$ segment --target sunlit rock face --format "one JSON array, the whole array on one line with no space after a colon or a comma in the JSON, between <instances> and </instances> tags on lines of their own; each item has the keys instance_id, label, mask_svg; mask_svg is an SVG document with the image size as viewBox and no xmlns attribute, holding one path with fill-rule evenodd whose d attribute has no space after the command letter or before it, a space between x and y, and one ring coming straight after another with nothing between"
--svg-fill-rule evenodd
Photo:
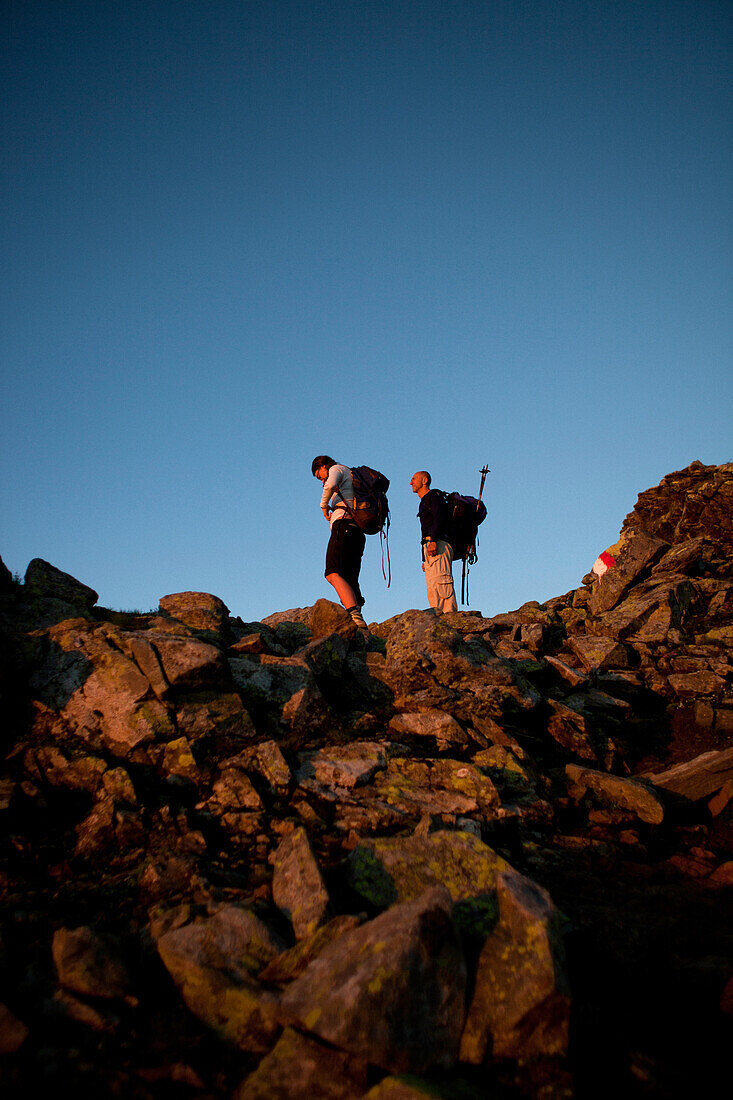
<instances>
[{"instance_id":1,"label":"sunlit rock face","mask_svg":"<svg viewBox=\"0 0 733 1100\"><path fill-rule=\"evenodd\" d=\"M733 467L693 464L640 495L613 548L613 565L568 593L494 616L409 610L372 627L366 643L339 606L325 599L254 622L233 615L213 593L168 593L150 614L110 612L87 585L36 559L22 584L0 568L0 683L4 719L0 781L0 1051L11 1096L73 1084L81 1095L279 1097L556 1096L598 1092L598 1066L619 1095L632 1094L641 1079L649 1095L704 1094L709 1073L723 1072L725 1022L733 1010L730 926L726 906L733 883Z\"/></svg>"}]
</instances>

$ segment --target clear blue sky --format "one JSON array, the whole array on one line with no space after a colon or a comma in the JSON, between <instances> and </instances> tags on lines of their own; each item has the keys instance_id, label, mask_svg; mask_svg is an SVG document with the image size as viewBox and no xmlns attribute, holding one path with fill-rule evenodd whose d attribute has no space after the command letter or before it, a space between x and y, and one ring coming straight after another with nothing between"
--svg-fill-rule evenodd
<instances>
[{"instance_id":1,"label":"clear blue sky","mask_svg":"<svg viewBox=\"0 0 733 1100\"><path fill-rule=\"evenodd\" d=\"M7 0L2 6L2 208L0 556L15 573L39 555L94 587L107 607L148 609L170 591L213 591L246 620L334 595L322 576L327 531L309 464L316 453L380 468L392 479L392 588L382 581L378 539L369 538L362 575L369 621L426 604L410 475L427 467L438 487L477 493L481 465L489 465L480 563L471 574L471 606L489 615L572 589L619 530L638 493L696 458L713 464L733 460L732 7L723 0L320 0Z\"/></svg>"}]
</instances>

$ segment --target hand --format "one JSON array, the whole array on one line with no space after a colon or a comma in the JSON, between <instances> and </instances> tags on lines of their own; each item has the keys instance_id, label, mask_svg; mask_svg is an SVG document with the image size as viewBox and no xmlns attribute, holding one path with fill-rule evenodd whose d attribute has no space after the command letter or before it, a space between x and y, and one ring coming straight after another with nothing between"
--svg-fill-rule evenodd
<instances>
[{"instance_id":1,"label":"hand","mask_svg":"<svg viewBox=\"0 0 733 1100\"><path fill-rule=\"evenodd\" d=\"M425 544L426 552L429 557L435 556L437 552L437 545L435 540L430 540Z\"/></svg>"}]
</instances>

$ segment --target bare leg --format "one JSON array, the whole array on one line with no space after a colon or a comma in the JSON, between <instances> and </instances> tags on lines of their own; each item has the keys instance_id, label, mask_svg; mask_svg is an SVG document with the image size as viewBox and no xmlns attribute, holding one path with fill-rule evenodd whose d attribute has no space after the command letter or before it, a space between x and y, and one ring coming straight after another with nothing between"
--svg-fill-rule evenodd
<instances>
[{"instance_id":1,"label":"bare leg","mask_svg":"<svg viewBox=\"0 0 733 1100\"><path fill-rule=\"evenodd\" d=\"M344 608L350 608L356 606L358 602L356 595L350 585L339 575L335 573L331 573L326 576L326 580L333 586Z\"/></svg>"}]
</instances>

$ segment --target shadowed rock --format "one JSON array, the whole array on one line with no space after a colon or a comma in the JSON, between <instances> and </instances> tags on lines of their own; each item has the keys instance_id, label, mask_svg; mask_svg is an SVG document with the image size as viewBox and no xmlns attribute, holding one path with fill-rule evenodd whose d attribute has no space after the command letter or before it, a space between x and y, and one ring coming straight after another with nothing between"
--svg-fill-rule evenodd
<instances>
[{"instance_id":1,"label":"shadowed rock","mask_svg":"<svg viewBox=\"0 0 733 1100\"><path fill-rule=\"evenodd\" d=\"M272 857L274 871L272 887L273 901L291 922L297 939L310 935L329 917L330 900L319 868L305 830L301 827L284 837Z\"/></svg>"},{"instance_id":2,"label":"shadowed rock","mask_svg":"<svg viewBox=\"0 0 733 1100\"><path fill-rule=\"evenodd\" d=\"M487 939L480 956L474 993L461 1043L461 1059L479 1065L489 1053L496 1058L512 1057L524 1059L566 1053L570 1003L564 967L564 957L557 925L557 914L548 893L523 875L512 871L500 874L497 883L500 922Z\"/></svg>"},{"instance_id":3,"label":"shadowed rock","mask_svg":"<svg viewBox=\"0 0 733 1100\"><path fill-rule=\"evenodd\" d=\"M428 889L416 900L393 906L382 915L331 943L282 996L283 1020L290 1019L326 1041L393 1072L422 1072L431 1067L449 1067L455 1060L462 1027L466 974L461 947L452 921L450 899L445 889Z\"/></svg>"},{"instance_id":4,"label":"shadowed rock","mask_svg":"<svg viewBox=\"0 0 733 1100\"><path fill-rule=\"evenodd\" d=\"M244 1050L263 1053L270 1048L279 1030L276 1014L276 998L257 984L255 976L285 947L253 913L228 906L213 917L166 932L157 942L158 951L190 1010L206 1024L234 1045Z\"/></svg>"}]
</instances>

